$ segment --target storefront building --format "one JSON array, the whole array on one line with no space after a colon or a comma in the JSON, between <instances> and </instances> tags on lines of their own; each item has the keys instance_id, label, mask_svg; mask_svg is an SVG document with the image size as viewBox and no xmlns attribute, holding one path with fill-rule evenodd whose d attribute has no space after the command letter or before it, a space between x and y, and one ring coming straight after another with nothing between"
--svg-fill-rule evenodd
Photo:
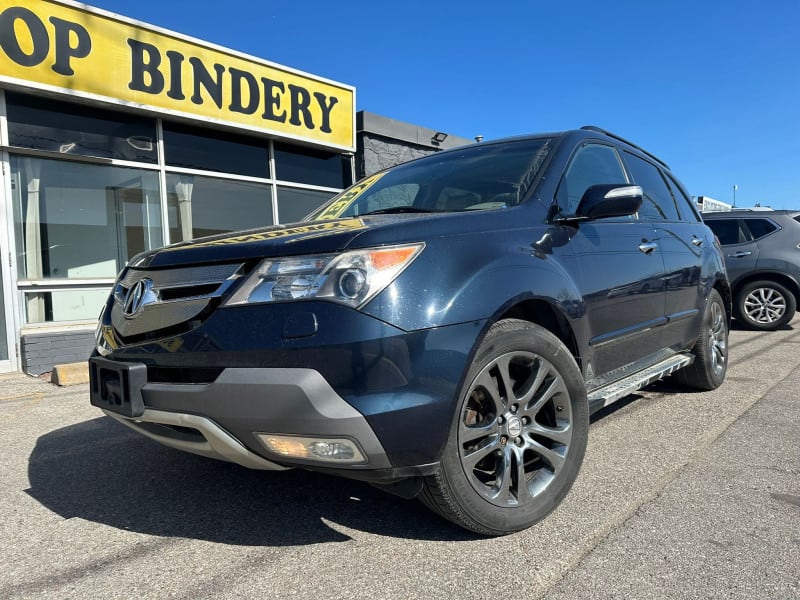
<instances>
[{"instance_id":1,"label":"storefront building","mask_svg":"<svg viewBox=\"0 0 800 600\"><path fill-rule=\"evenodd\" d=\"M85 360L92 345L97 316L118 271L139 251L213 234L297 221L355 180L356 121L354 88L67 0L1 0L0 5L0 257L0 372L20 370L36 375L51 370L54 364ZM359 139L364 140L373 159L358 161L359 177L384 145L405 146L410 157L440 149L442 133L359 113ZM443 147L469 141L451 137Z\"/></svg>"},{"instance_id":2,"label":"storefront building","mask_svg":"<svg viewBox=\"0 0 800 600\"><path fill-rule=\"evenodd\" d=\"M50 370L53 361L83 360L100 309L117 273L129 258L144 250L206 235L295 221L353 182L355 139L355 88L300 72L72 2L19 0L0 3L0 137L2 172L0 227L1 270L0 317L0 371L22 369L33 374Z\"/></svg>"}]
</instances>

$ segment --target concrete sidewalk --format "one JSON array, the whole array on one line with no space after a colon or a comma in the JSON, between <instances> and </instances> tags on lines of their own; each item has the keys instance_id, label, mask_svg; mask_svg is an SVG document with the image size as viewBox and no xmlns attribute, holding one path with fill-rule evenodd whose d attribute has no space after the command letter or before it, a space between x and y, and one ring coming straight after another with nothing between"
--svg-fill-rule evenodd
<instances>
[{"instance_id":1,"label":"concrete sidewalk","mask_svg":"<svg viewBox=\"0 0 800 600\"><path fill-rule=\"evenodd\" d=\"M57 394L57 387L48 381L20 373L10 373L6 374L0 374L0 403L37 397L43 397L49 394Z\"/></svg>"}]
</instances>

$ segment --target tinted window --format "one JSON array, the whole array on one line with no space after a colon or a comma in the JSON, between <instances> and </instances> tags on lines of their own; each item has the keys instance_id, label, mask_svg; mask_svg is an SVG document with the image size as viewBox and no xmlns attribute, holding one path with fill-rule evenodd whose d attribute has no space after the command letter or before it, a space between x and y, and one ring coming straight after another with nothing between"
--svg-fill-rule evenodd
<instances>
[{"instance_id":1,"label":"tinted window","mask_svg":"<svg viewBox=\"0 0 800 600\"><path fill-rule=\"evenodd\" d=\"M626 153L626 159L635 181L643 189L643 200L639 215L640 219L655 220L667 220L672 221L680 219L674 200L658 168L646 161L630 153Z\"/></svg>"},{"instance_id":2,"label":"tinted window","mask_svg":"<svg viewBox=\"0 0 800 600\"><path fill-rule=\"evenodd\" d=\"M15 183L12 192L19 274L20 279L66 278L71 279L113 278L127 260L142 251L160 246L163 242L160 220L158 171L17 156L11 155L10 164ZM39 315L38 311L28 316Z\"/></svg>"},{"instance_id":3,"label":"tinted window","mask_svg":"<svg viewBox=\"0 0 800 600\"><path fill-rule=\"evenodd\" d=\"M300 221L307 215L319 207L332 197L335 193L314 190L300 189L278 186L277 192L279 223L291 223Z\"/></svg>"},{"instance_id":4,"label":"tinted window","mask_svg":"<svg viewBox=\"0 0 800 600\"><path fill-rule=\"evenodd\" d=\"M6 91L9 140L10 145L14 146L61 153L153 163L157 163L157 153L155 120L102 110L97 108L33 97Z\"/></svg>"},{"instance_id":5,"label":"tinted window","mask_svg":"<svg viewBox=\"0 0 800 600\"><path fill-rule=\"evenodd\" d=\"M667 182L674 198L678 206L679 212L684 220L695 221L700 221L700 218L692 202L683 190L669 175L667 178Z\"/></svg>"},{"instance_id":6,"label":"tinted window","mask_svg":"<svg viewBox=\"0 0 800 600\"><path fill-rule=\"evenodd\" d=\"M747 229L749 229L753 239L758 239L767 235L778 229L777 225L766 219L746 219L745 221Z\"/></svg>"},{"instance_id":7,"label":"tinted window","mask_svg":"<svg viewBox=\"0 0 800 600\"><path fill-rule=\"evenodd\" d=\"M376 210L410 212L479 210L500 209L518 204L524 200L548 154L552 141L547 137L511 142L468 146L461 149L431 155L367 177L348 190L336 196L331 202L308 218L315 220L360 216Z\"/></svg>"},{"instance_id":8,"label":"tinted window","mask_svg":"<svg viewBox=\"0 0 800 600\"><path fill-rule=\"evenodd\" d=\"M240 136L219 133L165 122L163 128L165 155L166 164L171 166L238 174L248 176L269 178L269 166L267 142Z\"/></svg>"},{"instance_id":9,"label":"tinted window","mask_svg":"<svg viewBox=\"0 0 800 600\"><path fill-rule=\"evenodd\" d=\"M285 144L274 143L276 178L281 180L335 188L345 188L352 184L350 161L342 155L289 146Z\"/></svg>"},{"instance_id":10,"label":"tinted window","mask_svg":"<svg viewBox=\"0 0 800 600\"><path fill-rule=\"evenodd\" d=\"M171 242L185 241L195 238L265 226L273 224L270 184L215 178L197 175L166 174L168 217Z\"/></svg>"},{"instance_id":11,"label":"tinted window","mask_svg":"<svg viewBox=\"0 0 800 600\"><path fill-rule=\"evenodd\" d=\"M580 149L573 158L559 186L558 195L558 204L566 214L574 214L583 195L588 187L599 184L612 184L619 183L623 184L628 182L617 153L612 147L603 145L587 145Z\"/></svg>"},{"instance_id":12,"label":"tinted window","mask_svg":"<svg viewBox=\"0 0 800 600\"><path fill-rule=\"evenodd\" d=\"M705 222L718 238L722 245L730 245L743 243L748 241L747 237L741 227L738 219L710 219Z\"/></svg>"}]
</instances>

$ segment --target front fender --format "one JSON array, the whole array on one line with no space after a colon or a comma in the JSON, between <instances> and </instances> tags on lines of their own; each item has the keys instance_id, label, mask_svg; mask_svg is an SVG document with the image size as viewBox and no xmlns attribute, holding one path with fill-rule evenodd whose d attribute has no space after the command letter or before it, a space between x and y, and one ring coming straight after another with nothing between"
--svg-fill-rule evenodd
<instances>
[{"instance_id":1,"label":"front fender","mask_svg":"<svg viewBox=\"0 0 800 600\"><path fill-rule=\"evenodd\" d=\"M528 300L545 299L571 321L582 318L585 312L583 299L564 258L568 253L561 247L544 252L538 250L536 244L548 230L545 226L486 233L478 238L474 236L454 236L430 240L424 252L397 280L363 309L367 313L405 331L409 331L483 320L492 321L516 303Z\"/></svg>"}]
</instances>

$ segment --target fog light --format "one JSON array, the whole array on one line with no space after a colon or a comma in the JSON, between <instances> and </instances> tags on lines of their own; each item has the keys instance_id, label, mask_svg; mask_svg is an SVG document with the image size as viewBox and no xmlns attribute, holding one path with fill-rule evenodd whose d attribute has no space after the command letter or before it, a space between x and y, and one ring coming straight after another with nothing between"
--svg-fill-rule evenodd
<instances>
[{"instance_id":1,"label":"fog light","mask_svg":"<svg viewBox=\"0 0 800 600\"><path fill-rule=\"evenodd\" d=\"M345 463L361 463L366 461L357 444L353 441L345 438L327 439L257 433L257 437L261 440L268 450L280 456L326 462Z\"/></svg>"}]
</instances>

